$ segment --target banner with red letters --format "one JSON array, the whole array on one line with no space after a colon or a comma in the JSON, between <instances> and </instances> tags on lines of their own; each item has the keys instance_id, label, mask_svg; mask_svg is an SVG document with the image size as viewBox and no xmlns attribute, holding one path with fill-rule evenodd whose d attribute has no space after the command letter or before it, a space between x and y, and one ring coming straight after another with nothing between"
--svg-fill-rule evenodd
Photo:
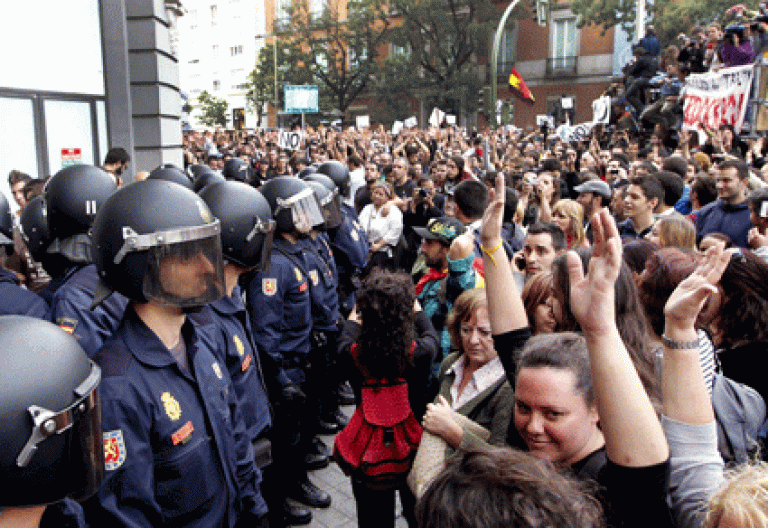
<instances>
[{"instance_id":1,"label":"banner with red letters","mask_svg":"<svg viewBox=\"0 0 768 528\"><path fill-rule=\"evenodd\" d=\"M717 129L720 125L725 123L733 125L735 130L739 132L743 124L749 102L753 79L753 65L724 68L716 72L689 75L685 82L684 122L689 128L698 130L709 129Z\"/></svg>"}]
</instances>

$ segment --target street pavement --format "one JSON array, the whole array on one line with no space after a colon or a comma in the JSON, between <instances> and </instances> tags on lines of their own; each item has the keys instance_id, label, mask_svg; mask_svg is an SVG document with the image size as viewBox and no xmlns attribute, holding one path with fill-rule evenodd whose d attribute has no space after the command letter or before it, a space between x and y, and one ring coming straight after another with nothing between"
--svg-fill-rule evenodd
<instances>
[{"instance_id":1,"label":"street pavement","mask_svg":"<svg viewBox=\"0 0 768 528\"><path fill-rule=\"evenodd\" d=\"M332 495L332 505L326 509L311 509L313 516L313 520L309 527L336 528L357 528L357 523L355 503L353 496L350 479L344 475L335 463L331 462L328 468L309 472L310 480ZM397 511L396 528L407 528L407 523L401 514L400 506L398 500ZM331 450L333 447L334 435L320 436ZM354 411L355 406L346 406L341 409L349 418Z\"/></svg>"}]
</instances>

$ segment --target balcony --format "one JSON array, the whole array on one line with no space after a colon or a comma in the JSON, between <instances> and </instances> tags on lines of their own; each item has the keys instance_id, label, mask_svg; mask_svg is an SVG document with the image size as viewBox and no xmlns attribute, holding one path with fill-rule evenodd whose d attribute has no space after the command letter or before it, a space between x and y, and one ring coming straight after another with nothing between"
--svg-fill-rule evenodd
<instances>
[{"instance_id":1,"label":"balcony","mask_svg":"<svg viewBox=\"0 0 768 528\"><path fill-rule=\"evenodd\" d=\"M553 77L576 76L578 68L578 56L565 56L567 57L548 58L546 62L546 77Z\"/></svg>"}]
</instances>

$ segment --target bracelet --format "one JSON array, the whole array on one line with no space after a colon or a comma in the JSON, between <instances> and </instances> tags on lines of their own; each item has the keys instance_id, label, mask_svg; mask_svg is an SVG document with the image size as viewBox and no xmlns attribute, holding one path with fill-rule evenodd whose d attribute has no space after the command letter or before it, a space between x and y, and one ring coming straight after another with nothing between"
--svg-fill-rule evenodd
<instances>
[{"instance_id":1,"label":"bracelet","mask_svg":"<svg viewBox=\"0 0 768 528\"><path fill-rule=\"evenodd\" d=\"M502 241L500 240L498 244L493 248L489 250L481 244L480 243L480 248L482 252L486 253L491 260L495 267L496 263L493 254L496 251L502 246Z\"/></svg>"},{"instance_id":2,"label":"bracelet","mask_svg":"<svg viewBox=\"0 0 768 528\"><path fill-rule=\"evenodd\" d=\"M666 335L662 335L661 339L664 346L670 349L684 350L693 349L697 349L699 344L698 338L694 340L686 341L678 341L670 339Z\"/></svg>"}]
</instances>

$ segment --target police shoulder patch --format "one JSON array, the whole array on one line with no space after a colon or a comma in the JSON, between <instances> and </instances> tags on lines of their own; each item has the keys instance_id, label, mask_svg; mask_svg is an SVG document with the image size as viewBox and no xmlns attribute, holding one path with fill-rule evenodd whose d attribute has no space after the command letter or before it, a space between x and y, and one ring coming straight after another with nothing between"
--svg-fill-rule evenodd
<instances>
[{"instance_id":1,"label":"police shoulder patch","mask_svg":"<svg viewBox=\"0 0 768 528\"><path fill-rule=\"evenodd\" d=\"M297 281L301 281L303 280L303 276L300 270L296 267L294 267L294 271Z\"/></svg>"},{"instance_id":2,"label":"police shoulder patch","mask_svg":"<svg viewBox=\"0 0 768 528\"><path fill-rule=\"evenodd\" d=\"M317 270L314 270L314 269L309 271L309 275L313 285L317 285L319 282L319 276Z\"/></svg>"},{"instance_id":3,"label":"police shoulder patch","mask_svg":"<svg viewBox=\"0 0 768 528\"><path fill-rule=\"evenodd\" d=\"M65 317L60 317L56 319L56 324L62 329L68 333L73 334L78 322L76 319Z\"/></svg>"},{"instance_id":4,"label":"police shoulder patch","mask_svg":"<svg viewBox=\"0 0 768 528\"><path fill-rule=\"evenodd\" d=\"M277 292L277 280L274 278L262 278L262 294L269 296L274 296Z\"/></svg>"},{"instance_id":5,"label":"police shoulder patch","mask_svg":"<svg viewBox=\"0 0 768 528\"><path fill-rule=\"evenodd\" d=\"M103 433L104 458L105 464L105 469L111 471L118 469L124 463L127 458L127 453L123 436L122 429L110 431Z\"/></svg>"},{"instance_id":6,"label":"police shoulder patch","mask_svg":"<svg viewBox=\"0 0 768 528\"><path fill-rule=\"evenodd\" d=\"M359 241L359 236L356 230L352 229L350 232L350 235L352 239L356 242Z\"/></svg>"}]
</instances>

